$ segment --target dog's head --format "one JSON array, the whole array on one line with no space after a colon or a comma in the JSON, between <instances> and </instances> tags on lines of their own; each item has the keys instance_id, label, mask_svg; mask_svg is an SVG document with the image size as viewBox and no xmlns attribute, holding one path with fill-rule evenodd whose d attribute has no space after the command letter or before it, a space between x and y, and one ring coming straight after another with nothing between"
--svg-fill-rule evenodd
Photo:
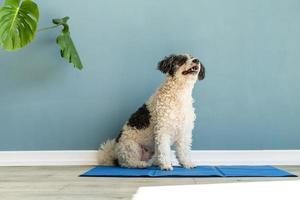
<instances>
[{"instance_id":1,"label":"dog's head","mask_svg":"<svg viewBox=\"0 0 300 200\"><path fill-rule=\"evenodd\" d=\"M198 59L193 57L190 55L186 54L178 55L173 54L171 55L166 57L158 63L158 69L169 76L181 78L203 80L205 77L205 69L203 65Z\"/></svg>"}]
</instances>

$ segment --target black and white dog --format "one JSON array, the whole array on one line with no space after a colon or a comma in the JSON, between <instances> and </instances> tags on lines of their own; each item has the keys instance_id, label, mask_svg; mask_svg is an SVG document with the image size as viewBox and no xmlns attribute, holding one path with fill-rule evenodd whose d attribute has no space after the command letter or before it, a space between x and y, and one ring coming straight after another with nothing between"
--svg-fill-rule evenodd
<instances>
[{"instance_id":1,"label":"black and white dog","mask_svg":"<svg viewBox=\"0 0 300 200\"><path fill-rule=\"evenodd\" d=\"M99 164L104 165L112 165L119 164L120 166L132 168L144 168L153 165L159 165L162 170L172 170L171 157L171 145L175 144L176 157L181 165L186 168L191 168L195 167L190 155L192 139L192 131L194 126L194 122L196 117L194 111L192 93L193 87L197 80L203 80L205 76L205 69L198 59L187 54L181 55L170 55L158 63L158 69L163 73L167 74L164 82L149 100L136 111L124 125L119 135L116 139L110 140L101 145L99 152Z\"/></svg>"}]
</instances>

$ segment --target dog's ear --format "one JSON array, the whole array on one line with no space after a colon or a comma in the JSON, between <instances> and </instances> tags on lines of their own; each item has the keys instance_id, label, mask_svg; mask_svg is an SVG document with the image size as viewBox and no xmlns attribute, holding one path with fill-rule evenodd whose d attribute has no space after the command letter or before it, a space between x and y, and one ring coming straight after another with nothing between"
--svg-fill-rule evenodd
<instances>
[{"instance_id":1,"label":"dog's ear","mask_svg":"<svg viewBox=\"0 0 300 200\"><path fill-rule=\"evenodd\" d=\"M199 64L201 65L200 72L198 74L198 80L203 80L205 77L205 68L203 64L201 63Z\"/></svg>"},{"instance_id":2,"label":"dog's ear","mask_svg":"<svg viewBox=\"0 0 300 200\"><path fill-rule=\"evenodd\" d=\"M172 72L170 71L174 71L171 69L174 68L174 62L176 55L172 54L171 55L166 57L158 63L158 69L163 73L169 73L171 75Z\"/></svg>"},{"instance_id":3,"label":"dog's ear","mask_svg":"<svg viewBox=\"0 0 300 200\"><path fill-rule=\"evenodd\" d=\"M166 57L158 63L158 68L161 72L170 74L172 77L175 74L176 70L176 66L180 66L184 64L187 60L188 59L187 57L183 55L179 55L171 54L171 55Z\"/></svg>"}]
</instances>

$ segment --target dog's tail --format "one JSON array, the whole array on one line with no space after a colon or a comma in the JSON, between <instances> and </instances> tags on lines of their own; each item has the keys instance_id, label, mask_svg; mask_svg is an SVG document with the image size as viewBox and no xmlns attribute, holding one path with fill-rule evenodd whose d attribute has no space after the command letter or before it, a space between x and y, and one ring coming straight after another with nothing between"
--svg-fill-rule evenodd
<instances>
[{"instance_id":1,"label":"dog's tail","mask_svg":"<svg viewBox=\"0 0 300 200\"><path fill-rule=\"evenodd\" d=\"M98 157L98 161L99 165L110 166L116 165L117 163L117 158L115 154L115 147L116 143L115 139L111 139L113 140L108 140L102 144L101 145L99 149Z\"/></svg>"}]
</instances>

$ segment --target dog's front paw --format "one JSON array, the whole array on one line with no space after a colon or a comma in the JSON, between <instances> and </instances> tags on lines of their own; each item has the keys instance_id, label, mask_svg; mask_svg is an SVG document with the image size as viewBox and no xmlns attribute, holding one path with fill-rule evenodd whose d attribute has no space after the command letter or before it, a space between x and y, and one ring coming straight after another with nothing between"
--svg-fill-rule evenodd
<instances>
[{"instance_id":1,"label":"dog's front paw","mask_svg":"<svg viewBox=\"0 0 300 200\"><path fill-rule=\"evenodd\" d=\"M189 169L197 167L197 165L192 162L185 162L180 164L185 168Z\"/></svg>"},{"instance_id":2,"label":"dog's front paw","mask_svg":"<svg viewBox=\"0 0 300 200\"><path fill-rule=\"evenodd\" d=\"M168 171L173 170L173 168L171 164L161 164L160 167L161 170L164 170Z\"/></svg>"}]
</instances>

